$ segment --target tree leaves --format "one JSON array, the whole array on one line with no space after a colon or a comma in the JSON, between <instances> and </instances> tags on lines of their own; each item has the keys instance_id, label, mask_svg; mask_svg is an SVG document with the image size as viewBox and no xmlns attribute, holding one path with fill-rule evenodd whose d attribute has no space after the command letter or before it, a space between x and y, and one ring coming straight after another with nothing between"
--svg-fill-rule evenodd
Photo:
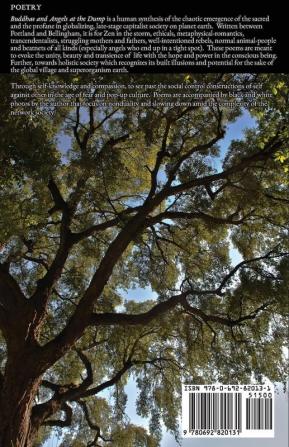
<instances>
[{"instance_id":1,"label":"tree leaves","mask_svg":"<svg viewBox=\"0 0 289 447\"><path fill-rule=\"evenodd\" d=\"M256 127L246 131L242 140L231 141L224 160L222 173L212 167L219 159L218 141L224 137L224 129L240 115L240 109L219 111L219 107L177 108L122 108L115 111L109 106L99 110L62 110L53 121L43 117L35 124L25 119L13 120L4 112L2 181L1 200L3 209L0 220L1 262L29 297L33 296L57 258L56 278L43 294L46 300L36 342L45 348L56 339L60 344L67 325L73 320L83 298L89 295L92 305L82 306L94 316L107 316L114 321L93 325L89 318L75 346L88 357L95 381L82 395L68 401L74 413L72 425L65 434L62 446L88 446L98 435L98 443L121 447L157 447L161 439L161 422L177 436L181 382L248 382L253 374L258 382L265 376L274 380L285 380L285 364L282 349L286 342L288 323L288 226L289 222L287 168L288 129L287 90L288 81L285 75L262 75L265 91L270 92L267 109L252 106L249 110L256 119ZM74 351L63 348L63 356L46 371L44 379L62 386L79 387L86 376L84 365ZM181 301L145 324L118 325L116 313L129 315L145 314L158 304L167 302L177 293L186 293L186 307ZM149 429L137 426L125 416L127 399L126 386L132 376L138 385L137 413L149 419ZM111 248L122 234L128 236L99 294L89 288L104 259L109 264L115 252ZM247 82L247 75L207 75L186 76L185 82L236 82L241 86ZM151 299L143 302L129 298L133 288L149 287L153 293ZM232 245L247 262L220 287L236 263L231 250ZM70 137L71 149L63 156L56 143L61 131ZM63 200L59 207L48 186L53 181ZM53 398L53 391L41 387L40 402L46 402ZM2 353L1 370L7 353L1 338ZM127 291L128 299L124 300L122 289ZM63 419L61 407L56 416ZM132 223L140 220L136 231ZM96 277L96 286L103 277ZM173 75L176 81L183 76ZM67 259L63 254L68 246Z\"/></svg>"}]
</instances>

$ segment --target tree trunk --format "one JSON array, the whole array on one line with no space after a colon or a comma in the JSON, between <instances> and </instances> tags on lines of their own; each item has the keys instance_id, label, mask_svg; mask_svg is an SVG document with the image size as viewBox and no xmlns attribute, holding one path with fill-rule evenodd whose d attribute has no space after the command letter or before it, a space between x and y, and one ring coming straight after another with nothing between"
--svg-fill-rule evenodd
<instances>
[{"instance_id":1,"label":"tree trunk","mask_svg":"<svg viewBox=\"0 0 289 447\"><path fill-rule=\"evenodd\" d=\"M0 400L0 447L32 447L32 441L31 412L41 379L41 376L37 376L31 366L30 361L26 361L24 354L17 362L15 359L7 361Z\"/></svg>"},{"instance_id":2,"label":"tree trunk","mask_svg":"<svg viewBox=\"0 0 289 447\"><path fill-rule=\"evenodd\" d=\"M0 268L0 301L4 305L0 314L0 328L6 342L7 350L7 358L4 374L1 378L0 389L0 447L32 447L31 411L38 391L44 370L40 365L41 350L35 335L37 330L36 319L38 315L36 309L24 295L16 282L6 269Z\"/></svg>"}]
</instances>

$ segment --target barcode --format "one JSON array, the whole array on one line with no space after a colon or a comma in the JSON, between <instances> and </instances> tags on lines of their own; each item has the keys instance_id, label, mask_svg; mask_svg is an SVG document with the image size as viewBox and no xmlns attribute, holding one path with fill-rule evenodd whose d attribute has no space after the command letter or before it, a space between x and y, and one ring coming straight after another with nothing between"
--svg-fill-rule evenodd
<instances>
[{"instance_id":1,"label":"barcode","mask_svg":"<svg viewBox=\"0 0 289 447\"><path fill-rule=\"evenodd\" d=\"M263 384L204 384L200 385L196 384L182 384L182 433L185 438L204 437L259 438L274 438L274 385L268 381Z\"/></svg>"},{"instance_id":2,"label":"barcode","mask_svg":"<svg viewBox=\"0 0 289 447\"><path fill-rule=\"evenodd\" d=\"M216 430L229 429L234 430L241 430L242 426L242 406L241 393L189 393L189 430L196 430L211 429Z\"/></svg>"},{"instance_id":3,"label":"barcode","mask_svg":"<svg viewBox=\"0 0 289 447\"><path fill-rule=\"evenodd\" d=\"M272 430L272 398L252 398L254 399L246 398L246 430Z\"/></svg>"}]
</instances>

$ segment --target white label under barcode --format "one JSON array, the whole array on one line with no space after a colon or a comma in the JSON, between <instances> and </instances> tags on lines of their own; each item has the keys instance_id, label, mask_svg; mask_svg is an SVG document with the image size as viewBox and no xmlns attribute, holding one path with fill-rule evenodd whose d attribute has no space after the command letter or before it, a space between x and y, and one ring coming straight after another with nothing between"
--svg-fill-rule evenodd
<instances>
[{"instance_id":1,"label":"white label under barcode","mask_svg":"<svg viewBox=\"0 0 289 447\"><path fill-rule=\"evenodd\" d=\"M182 427L183 437L233 437L237 438L260 437L274 437L274 387L270 382L263 385L258 384L252 385L226 385L222 384L200 385L183 385L182 392Z\"/></svg>"}]
</instances>

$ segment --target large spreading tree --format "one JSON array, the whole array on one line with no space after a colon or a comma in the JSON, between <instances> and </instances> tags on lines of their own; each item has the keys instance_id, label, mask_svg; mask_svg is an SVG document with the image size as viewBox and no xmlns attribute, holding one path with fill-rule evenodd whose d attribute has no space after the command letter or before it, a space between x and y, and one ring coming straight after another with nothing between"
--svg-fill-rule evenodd
<instances>
[{"instance_id":1,"label":"large spreading tree","mask_svg":"<svg viewBox=\"0 0 289 447\"><path fill-rule=\"evenodd\" d=\"M219 146L225 136L228 125L244 112L241 106L223 108L216 100L208 106L102 107L64 107L53 111L44 109L38 118L9 114L9 76L1 76L1 191L0 235L1 249L0 288L0 447L28 447L41 445L54 430L63 430L63 446L153 447L160 444L162 421L168 429L177 434L181 383L246 382L267 377L275 382L285 380L286 364L283 353L288 331L289 240L288 173L288 78L283 75L191 75L187 82L225 86L231 82L244 92L251 81L263 83L262 92L269 93L266 108L248 102L247 109L255 118L255 127L246 131L242 140L232 141L221 164ZM125 415L126 400L125 387L130 376L138 385L137 412L150 420L149 430L133 424ZM154 293L151 300L131 300L129 294L132 288L150 288ZM18 77L20 81L31 86L46 79ZM181 76L158 76L160 81L182 81ZM232 246L239 251L241 262L233 261ZM142 76L133 80L144 85L153 79ZM109 82L101 78L90 78L91 82ZM84 80L77 78L68 81L76 84ZM58 78L54 82L62 83L67 80Z\"/></svg>"}]
</instances>

